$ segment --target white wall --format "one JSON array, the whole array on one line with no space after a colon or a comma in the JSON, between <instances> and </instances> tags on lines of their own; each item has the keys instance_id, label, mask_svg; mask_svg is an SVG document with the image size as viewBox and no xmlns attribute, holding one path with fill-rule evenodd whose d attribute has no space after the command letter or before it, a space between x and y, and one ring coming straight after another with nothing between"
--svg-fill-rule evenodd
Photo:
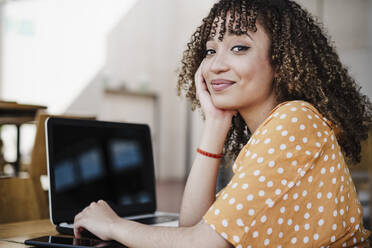
<instances>
[{"instance_id":1,"label":"white wall","mask_svg":"<svg viewBox=\"0 0 372 248\"><path fill-rule=\"evenodd\" d=\"M1 20L0 27L0 96L1 100L16 101L20 103L46 105L51 113L58 114L62 113L103 66L105 55L105 38L109 29L127 12L136 0L63 0L28 0L26 1L0 1ZM11 161L14 160L16 152L16 132L10 127L3 127L1 134L4 144L4 156ZM27 163L33 147L34 131L24 126L21 130L21 146L22 162Z\"/></svg>"},{"instance_id":2,"label":"white wall","mask_svg":"<svg viewBox=\"0 0 372 248\"><path fill-rule=\"evenodd\" d=\"M3 44L2 54L3 66L1 94L2 99L26 103L47 105L50 111L54 113L61 113L80 92L103 65L104 61L105 36L114 23L129 10L135 0L109 0L66 0L62 1L56 0L30 0L26 1L7 1L3 9Z\"/></svg>"},{"instance_id":3,"label":"white wall","mask_svg":"<svg viewBox=\"0 0 372 248\"><path fill-rule=\"evenodd\" d=\"M368 0L299 0L297 1L323 21L325 27L335 44L338 53L342 61L348 68L351 75L355 78L357 82L362 88L362 93L368 96L372 101L372 70L370 69L372 64L372 1Z\"/></svg>"},{"instance_id":4,"label":"white wall","mask_svg":"<svg viewBox=\"0 0 372 248\"><path fill-rule=\"evenodd\" d=\"M343 63L348 66L351 74L362 87L362 92L367 95L372 99L372 72L371 68L372 62L372 51L371 40L368 38L372 31L372 26L369 20L372 13L371 4L372 1L368 0L355 0L351 1L345 0L326 0L324 8L325 12L324 21L329 28L329 34L333 37L339 54Z\"/></svg>"},{"instance_id":5,"label":"white wall","mask_svg":"<svg viewBox=\"0 0 372 248\"><path fill-rule=\"evenodd\" d=\"M3 58L3 3L0 2L0 94L1 96L2 88L2 78L3 62L2 64Z\"/></svg>"},{"instance_id":6,"label":"white wall","mask_svg":"<svg viewBox=\"0 0 372 248\"><path fill-rule=\"evenodd\" d=\"M103 88L102 81L113 87L125 85L130 90L140 90L145 86L148 90L158 94L160 102L160 135L159 139L160 147L157 161L159 161L157 176L161 179L182 179L184 175L186 154L186 115L187 107L186 102L176 95L176 89L177 75L176 71L179 67L182 53L192 33L201 22L202 17L204 17L211 6L212 1L182 0L161 0L155 1L139 0L136 4L113 28L107 37L107 45L106 60L103 68L92 80L85 90L66 111L66 113L79 114L98 114L103 98L101 89ZM111 110L112 119L123 109L117 108ZM106 113L105 119L111 119Z\"/></svg>"}]
</instances>

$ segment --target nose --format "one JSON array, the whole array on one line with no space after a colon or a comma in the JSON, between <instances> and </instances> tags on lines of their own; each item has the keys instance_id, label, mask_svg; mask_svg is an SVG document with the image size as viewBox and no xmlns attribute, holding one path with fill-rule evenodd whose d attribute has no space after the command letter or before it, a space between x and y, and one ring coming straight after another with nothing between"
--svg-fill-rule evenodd
<instances>
[{"instance_id":1,"label":"nose","mask_svg":"<svg viewBox=\"0 0 372 248\"><path fill-rule=\"evenodd\" d=\"M210 64L210 71L216 74L218 74L227 71L229 68L227 62L226 54L223 52L216 52L214 56L213 55L212 60Z\"/></svg>"}]
</instances>

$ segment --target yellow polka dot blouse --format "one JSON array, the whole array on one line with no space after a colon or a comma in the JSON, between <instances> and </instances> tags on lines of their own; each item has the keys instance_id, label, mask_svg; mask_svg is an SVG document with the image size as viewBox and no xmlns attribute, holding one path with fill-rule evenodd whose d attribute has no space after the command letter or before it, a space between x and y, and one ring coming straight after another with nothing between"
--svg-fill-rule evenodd
<instances>
[{"instance_id":1,"label":"yellow polka dot blouse","mask_svg":"<svg viewBox=\"0 0 372 248\"><path fill-rule=\"evenodd\" d=\"M217 199L204 216L205 222L223 237L236 247L242 248L261 247L368 247L368 237L371 233L363 227L362 218L362 208L359 201L347 166L345 162L330 122L324 118L311 104L303 101L292 101L280 104L271 112L269 116L258 128L238 156L233 166L234 175L230 183L217 195Z\"/></svg>"}]
</instances>

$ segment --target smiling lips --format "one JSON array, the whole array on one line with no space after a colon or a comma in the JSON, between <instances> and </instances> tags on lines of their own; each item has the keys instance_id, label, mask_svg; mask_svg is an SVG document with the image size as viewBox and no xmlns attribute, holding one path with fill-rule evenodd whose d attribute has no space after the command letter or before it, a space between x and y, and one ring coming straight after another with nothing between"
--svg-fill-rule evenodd
<instances>
[{"instance_id":1,"label":"smiling lips","mask_svg":"<svg viewBox=\"0 0 372 248\"><path fill-rule=\"evenodd\" d=\"M215 92L222 91L227 88L234 84L235 82L228 80L220 79L216 79L211 81L211 86L212 88Z\"/></svg>"}]
</instances>

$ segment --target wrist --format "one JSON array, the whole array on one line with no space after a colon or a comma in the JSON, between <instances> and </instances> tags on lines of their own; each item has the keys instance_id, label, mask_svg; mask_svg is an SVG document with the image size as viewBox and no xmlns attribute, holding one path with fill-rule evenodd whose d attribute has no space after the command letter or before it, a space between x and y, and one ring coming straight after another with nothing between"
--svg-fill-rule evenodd
<instances>
[{"instance_id":1,"label":"wrist","mask_svg":"<svg viewBox=\"0 0 372 248\"><path fill-rule=\"evenodd\" d=\"M116 240L117 234L116 232L121 229L117 226L119 226L122 219L119 217L114 218L109 224L108 229L109 237L107 237L111 240Z\"/></svg>"},{"instance_id":2,"label":"wrist","mask_svg":"<svg viewBox=\"0 0 372 248\"><path fill-rule=\"evenodd\" d=\"M205 118L205 122L216 123L218 123L220 125L230 125L232 120L232 115L222 115L218 116L210 115L206 115Z\"/></svg>"},{"instance_id":3,"label":"wrist","mask_svg":"<svg viewBox=\"0 0 372 248\"><path fill-rule=\"evenodd\" d=\"M223 154L221 153L218 154L210 153L199 148L197 148L196 151L201 154L207 157L218 159L221 159L223 156Z\"/></svg>"},{"instance_id":4,"label":"wrist","mask_svg":"<svg viewBox=\"0 0 372 248\"><path fill-rule=\"evenodd\" d=\"M231 120L229 121L221 119L206 119L204 123L204 132L210 132L215 134L213 135L220 135L225 137L231 126Z\"/></svg>"},{"instance_id":5,"label":"wrist","mask_svg":"<svg viewBox=\"0 0 372 248\"><path fill-rule=\"evenodd\" d=\"M219 154L221 154L225 141L228 130L229 130L230 126L227 127L217 122L213 122L211 123L207 123L205 124L203 133L202 137L200 141L199 148L210 153Z\"/></svg>"}]
</instances>

